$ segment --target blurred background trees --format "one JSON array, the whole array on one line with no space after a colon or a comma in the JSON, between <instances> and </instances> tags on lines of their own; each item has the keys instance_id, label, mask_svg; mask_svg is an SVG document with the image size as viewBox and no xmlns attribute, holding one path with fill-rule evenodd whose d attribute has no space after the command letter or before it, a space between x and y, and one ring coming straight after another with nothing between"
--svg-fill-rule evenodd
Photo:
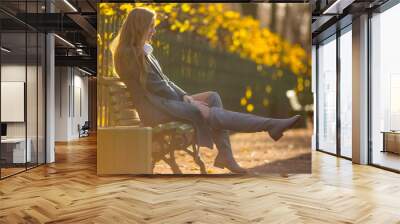
<instances>
[{"instance_id":1,"label":"blurred background trees","mask_svg":"<svg viewBox=\"0 0 400 224\"><path fill-rule=\"evenodd\" d=\"M309 54L310 50L310 31L311 15L310 17L311 10L308 4L302 4L279 3L280 4L266 3L257 4L249 3L237 4L237 7L231 7L235 10L241 11L243 15L250 15L259 20L261 27L265 27L283 37L291 43L299 43Z\"/></svg>"}]
</instances>

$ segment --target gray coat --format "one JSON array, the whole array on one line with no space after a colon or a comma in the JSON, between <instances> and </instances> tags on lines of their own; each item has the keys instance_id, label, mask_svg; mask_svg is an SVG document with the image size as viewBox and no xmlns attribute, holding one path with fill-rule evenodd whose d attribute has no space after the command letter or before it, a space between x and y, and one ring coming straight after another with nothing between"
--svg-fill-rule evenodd
<instances>
[{"instance_id":1,"label":"gray coat","mask_svg":"<svg viewBox=\"0 0 400 224\"><path fill-rule=\"evenodd\" d=\"M209 148L213 147L211 128L201 114L200 110L191 104L183 101L183 96L187 93L166 77L154 56L150 54L146 58L148 74L147 75L147 91L140 85L138 80L131 75L127 77L120 76L121 80L125 83L133 98L135 106L144 125L151 126L171 121L181 121L189 123L193 125L196 131L196 138L198 146L204 146Z\"/></svg>"}]
</instances>

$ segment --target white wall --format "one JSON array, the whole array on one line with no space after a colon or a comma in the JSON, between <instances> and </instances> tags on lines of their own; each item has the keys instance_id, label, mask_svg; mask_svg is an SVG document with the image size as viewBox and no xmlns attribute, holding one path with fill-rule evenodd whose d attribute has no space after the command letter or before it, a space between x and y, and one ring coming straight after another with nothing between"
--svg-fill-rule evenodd
<instances>
[{"instance_id":1,"label":"white wall","mask_svg":"<svg viewBox=\"0 0 400 224\"><path fill-rule=\"evenodd\" d=\"M77 128L78 124L83 125L85 121L88 121L88 78L80 75L76 75L76 71L75 69L74 81L73 86L74 84L73 100L74 98L74 108L72 108L72 117L71 124L72 126L71 135L75 137L78 137L79 133ZM78 73L81 74L83 73Z\"/></svg>"},{"instance_id":2,"label":"white wall","mask_svg":"<svg viewBox=\"0 0 400 224\"><path fill-rule=\"evenodd\" d=\"M55 107L55 141L67 141L79 138L78 125L83 125L88 119L88 78L84 76L80 71L75 68L67 67L56 67L56 76Z\"/></svg>"},{"instance_id":3,"label":"white wall","mask_svg":"<svg viewBox=\"0 0 400 224\"><path fill-rule=\"evenodd\" d=\"M68 109L69 106L68 103L69 98L68 93L68 87L70 82L70 78L68 74L68 67L56 67L55 70L55 114L54 112L55 118L55 141L68 141L68 116L69 118Z\"/></svg>"},{"instance_id":4,"label":"white wall","mask_svg":"<svg viewBox=\"0 0 400 224\"><path fill-rule=\"evenodd\" d=\"M1 81L20 81L25 82L25 64L23 65L11 64L7 65L7 64L1 66Z\"/></svg>"}]
</instances>

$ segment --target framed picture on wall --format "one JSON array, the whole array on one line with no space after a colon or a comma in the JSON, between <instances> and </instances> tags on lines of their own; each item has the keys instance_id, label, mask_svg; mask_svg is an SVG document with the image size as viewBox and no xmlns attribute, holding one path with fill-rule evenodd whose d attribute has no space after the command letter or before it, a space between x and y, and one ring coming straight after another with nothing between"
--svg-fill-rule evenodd
<instances>
[{"instance_id":1,"label":"framed picture on wall","mask_svg":"<svg viewBox=\"0 0 400 224\"><path fill-rule=\"evenodd\" d=\"M25 91L25 82L11 82L1 81L1 108L3 108L1 111L1 122L24 122L24 113Z\"/></svg>"}]
</instances>

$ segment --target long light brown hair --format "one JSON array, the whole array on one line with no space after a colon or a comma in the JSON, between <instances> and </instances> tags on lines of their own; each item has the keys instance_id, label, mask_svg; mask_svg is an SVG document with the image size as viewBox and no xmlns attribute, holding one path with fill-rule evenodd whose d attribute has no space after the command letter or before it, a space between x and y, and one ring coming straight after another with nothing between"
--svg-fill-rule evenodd
<instances>
[{"instance_id":1,"label":"long light brown hair","mask_svg":"<svg viewBox=\"0 0 400 224\"><path fill-rule=\"evenodd\" d=\"M147 75L145 57L143 47L145 43L148 32L155 20L156 15L155 12L149 9L141 7L136 7L129 13L117 35L111 44L110 48L112 52L114 65L115 70L120 77L128 77L133 75L135 78L139 78L140 83L145 89L146 85L146 79Z\"/></svg>"}]
</instances>

